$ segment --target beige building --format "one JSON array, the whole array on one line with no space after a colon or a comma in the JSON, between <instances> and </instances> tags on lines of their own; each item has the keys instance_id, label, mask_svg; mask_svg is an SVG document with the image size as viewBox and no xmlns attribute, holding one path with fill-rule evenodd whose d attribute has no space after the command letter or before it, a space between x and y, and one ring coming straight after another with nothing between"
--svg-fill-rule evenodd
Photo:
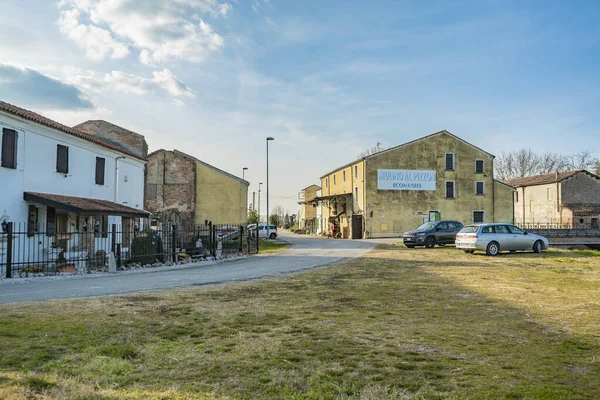
<instances>
[{"instance_id":1,"label":"beige building","mask_svg":"<svg viewBox=\"0 0 600 400\"><path fill-rule=\"evenodd\" d=\"M332 228L338 237L355 238L400 237L404 231L413 229L425 221L443 219L457 220L467 224L481 222L513 222L513 188L493 178L493 155L444 130L404 144L367 156L329 172L321 177L322 195L315 200L322 208L323 229L327 231Z\"/></svg>"},{"instance_id":2,"label":"beige building","mask_svg":"<svg viewBox=\"0 0 600 400\"><path fill-rule=\"evenodd\" d=\"M249 182L206 163L192 156L177 150L169 151L161 149L148 155L148 161L146 169L146 182L145 205L155 220L170 224L204 225L207 220L217 224L243 224L247 222L247 197Z\"/></svg>"},{"instance_id":3,"label":"beige building","mask_svg":"<svg viewBox=\"0 0 600 400\"><path fill-rule=\"evenodd\" d=\"M585 170L575 170L573 171L559 172L529 177L517 178L504 182L516 188L514 196L515 222L521 224L543 224L571 226L584 225L590 225L598 228L598 222L600 218L600 177Z\"/></svg>"},{"instance_id":4,"label":"beige building","mask_svg":"<svg viewBox=\"0 0 600 400\"><path fill-rule=\"evenodd\" d=\"M300 202L299 200L300 209L298 221L299 221L299 229L305 229L307 232L317 234L320 230L320 213L316 204L313 200L318 197L319 191L322 189L317 185L312 185L300 191Z\"/></svg>"}]
</instances>

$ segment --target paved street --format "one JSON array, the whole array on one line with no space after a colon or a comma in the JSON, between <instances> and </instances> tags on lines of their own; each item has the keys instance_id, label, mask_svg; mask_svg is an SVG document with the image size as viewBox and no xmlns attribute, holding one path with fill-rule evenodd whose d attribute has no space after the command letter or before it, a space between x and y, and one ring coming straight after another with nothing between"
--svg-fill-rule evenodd
<instances>
[{"instance_id":1,"label":"paved street","mask_svg":"<svg viewBox=\"0 0 600 400\"><path fill-rule=\"evenodd\" d=\"M310 236L294 235L280 230L282 239L292 241L293 247L281 254L260 256L234 261L177 270L159 271L138 274L92 277L85 279L60 280L0 286L0 303L62 299L120 294L143 291L187 286L244 281L290 273L335 263L345 259L360 256L373 247L378 242L372 241L329 240Z\"/></svg>"}]
</instances>

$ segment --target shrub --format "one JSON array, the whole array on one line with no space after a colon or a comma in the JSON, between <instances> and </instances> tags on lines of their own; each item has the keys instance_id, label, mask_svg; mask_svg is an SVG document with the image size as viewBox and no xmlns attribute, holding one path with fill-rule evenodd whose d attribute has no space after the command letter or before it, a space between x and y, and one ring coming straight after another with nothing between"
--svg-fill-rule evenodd
<instances>
[{"instance_id":1,"label":"shrub","mask_svg":"<svg viewBox=\"0 0 600 400\"><path fill-rule=\"evenodd\" d=\"M141 236L134 238L131 244L131 257L129 261L132 263L149 264L155 263L157 259L162 262L164 261L163 256L164 251L163 250L162 239L159 234L153 231L146 231L146 235Z\"/></svg>"}]
</instances>

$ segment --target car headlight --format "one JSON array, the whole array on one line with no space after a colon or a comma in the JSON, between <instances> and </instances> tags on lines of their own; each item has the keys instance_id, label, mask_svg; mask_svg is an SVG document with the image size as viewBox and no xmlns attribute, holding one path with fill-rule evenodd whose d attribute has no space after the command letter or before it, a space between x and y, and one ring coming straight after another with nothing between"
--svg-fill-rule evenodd
<instances>
[{"instance_id":1,"label":"car headlight","mask_svg":"<svg viewBox=\"0 0 600 400\"><path fill-rule=\"evenodd\" d=\"M427 233L422 232L424 233L418 233L415 235L421 237L425 235Z\"/></svg>"}]
</instances>

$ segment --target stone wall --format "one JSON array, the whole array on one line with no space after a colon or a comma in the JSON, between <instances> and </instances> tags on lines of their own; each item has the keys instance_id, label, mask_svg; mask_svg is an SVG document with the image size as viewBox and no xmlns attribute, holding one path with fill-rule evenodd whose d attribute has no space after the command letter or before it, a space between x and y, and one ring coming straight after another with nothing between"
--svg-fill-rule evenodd
<instances>
[{"instance_id":1,"label":"stone wall","mask_svg":"<svg viewBox=\"0 0 600 400\"><path fill-rule=\"evenodd\" d=\"M148 154L148 146L144 136L113 124L102 120L90 120L76 126L73 128L78 130L104 139L114 144L118 145L142 158L146 158Z\"/></svg>"}]
</instances>

